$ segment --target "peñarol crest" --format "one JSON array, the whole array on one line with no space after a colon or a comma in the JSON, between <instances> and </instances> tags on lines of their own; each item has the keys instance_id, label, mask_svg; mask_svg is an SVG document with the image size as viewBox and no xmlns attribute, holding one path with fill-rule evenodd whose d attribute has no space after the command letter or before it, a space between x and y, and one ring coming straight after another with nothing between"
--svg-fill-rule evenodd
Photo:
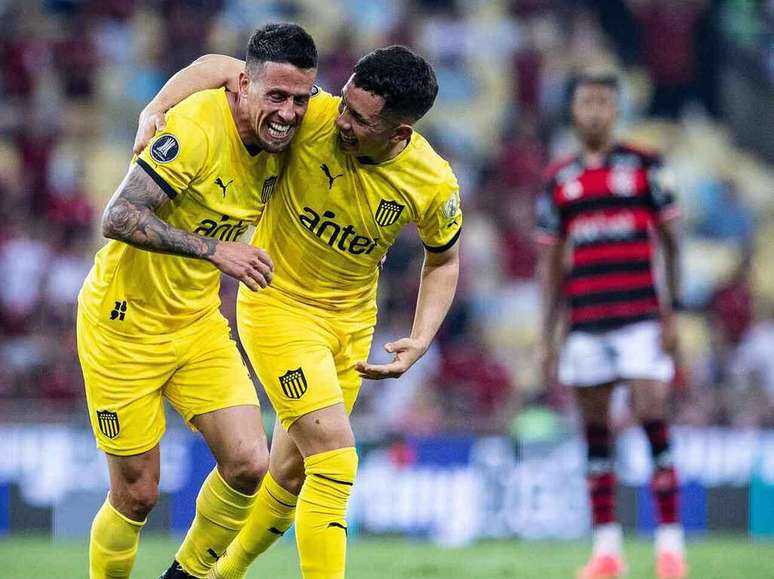
<instances>
[{"instance_id":1,"label":"pe\u00f1arol crest","mask_svg":"<svg viewBox=\"0 0 774 579\"><path fill-rule=\"evenodd\" d=\"M291 399L300 399L306 391L308 386L304 373L301 367L297 368L298 369L288 371L279 377L280 384L285 395L286 396Z\"/></svg>"},{"instance_id":2,"label":"pe\u00f1arol crest","mask_svg":"<svg viewBox=\"0 0 774 579\"><path fill-rule=\"evenodd\" d=\"M398 203L392 200L386 200L382 199L380 202L375 215L375 220L378 225L385 227L394 224L400 216L405 206Z\"/></svg>"},{"instance_id":3,"label":"pe\u00f1arol crest","mask_svg":"<svg viewBox=\"0 0 774 579\"><path fill-rule=\"evenodd\" d=\"M100 433L111 439L115 438L120 433L120 427L117 413L112 411L96 411Z\"/></svg>"}]
</instances>

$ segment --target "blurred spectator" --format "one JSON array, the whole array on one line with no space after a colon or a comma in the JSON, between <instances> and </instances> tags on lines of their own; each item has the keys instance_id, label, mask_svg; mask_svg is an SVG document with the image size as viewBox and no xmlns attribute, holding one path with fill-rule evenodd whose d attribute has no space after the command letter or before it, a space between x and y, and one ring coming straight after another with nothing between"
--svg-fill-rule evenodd
<instances>
[{"instance_id":1,"label":"blurred spectator","mask_svg":"<svg viewBox=\"0 0 774 579\"><path fill-rule=\"evenodd\" d=\"M754 218L750 209L743 201L740 196L735 183L730 180L721 181L711 180L705 180L697 192L701 206L701 214L695 228L697 234L708 238L722 240L736 245L741 252L749 253L754 235Z\"/></svg>"},{"instance_id":2,"label":"blurred spectator","mask_svg":"<svg viewBox=\"0 0 774 579\"><path fill-rule=\"evenodd\" d=\"M704 0L630 0L631 8L642 27L644 60L654 84L650 110L651 114L676 119L685 104L696 97L697 70L698 66L696 54L697 36L697 25L706 7Z\"/></svg>"}]
</instances>

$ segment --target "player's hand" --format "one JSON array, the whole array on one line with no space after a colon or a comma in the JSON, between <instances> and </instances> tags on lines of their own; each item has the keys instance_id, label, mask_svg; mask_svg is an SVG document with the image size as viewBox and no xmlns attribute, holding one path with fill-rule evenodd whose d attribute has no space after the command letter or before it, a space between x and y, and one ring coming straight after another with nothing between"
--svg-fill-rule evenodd
<instances>
[{"instance_id":1,"label":"player's hand","mask_svg":"<svg viewBox=\"0 0 774 579\"><path fill-rule=\"evenodd\" d=\"M133 147L133 152L138 155L144 150L151 138L155 135L157 131L162 131L166 126L165 113L144 109L139 116L138 127Z\"/></svg>"},{"instance_id":2,"label":"player's hand","mask_svg":"<svg viewBox=\"0 0 774 579\"><path fill-rule=\"evenodd\" d=\"M256 291L260 288L264 288L271 284L272 279L273 265L271 258L264 250L242 242L227 242L221 241L216 246L215 252L209 259L219 270L243 283L252 290Z\"/></svg>"},{"instance_id":3,"label":"player's hand","mask_svg":"<svg viewBox=\"0 0 774 579\"><path fill-rule=\"evenodd\" d=\"M387 364L371 364L367 362L360 362L356 363L355 368L361 377L374 380L379 380L389 378L398 378L410 368L425 352L428 346L416 339L412 338L403 338L396 341L385 344L384 349L389 353L394 353L393 361Z\"/></svg>"}]
</instances>

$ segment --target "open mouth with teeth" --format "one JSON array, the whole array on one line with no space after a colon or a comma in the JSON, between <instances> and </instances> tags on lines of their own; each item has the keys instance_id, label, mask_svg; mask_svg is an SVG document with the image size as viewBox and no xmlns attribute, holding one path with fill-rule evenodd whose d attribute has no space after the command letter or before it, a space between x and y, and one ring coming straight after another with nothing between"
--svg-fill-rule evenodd
<instances>
[{"instance_id":1,"label":"open mouth with teeth","mask_svg":"<svg viewBox=\"0 0 774 579\"><path fill-rule=\"evenodd\" d=\"M268 133L270 137L276 140L284 140L290 133L293 125L289 125L275 122L270 122L268 125Z\"/></svg>"},{"instance_id":2,"label":"open mouth with teeth","mask_svg":"<svg viewBox=\"0 0 774 579\"><path fill-rule=\"evenodd\" d=\"M350 147L354 147L357 143L357 139L352 137L348 137L341 133L339 133L339 137L343 145Z\"/></svg>"}]
</instances>

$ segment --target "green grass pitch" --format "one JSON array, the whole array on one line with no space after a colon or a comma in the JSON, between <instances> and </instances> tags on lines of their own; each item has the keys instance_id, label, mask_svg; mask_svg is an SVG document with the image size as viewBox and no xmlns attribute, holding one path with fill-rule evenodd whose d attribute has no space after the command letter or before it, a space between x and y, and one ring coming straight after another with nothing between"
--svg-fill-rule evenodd
<instances>
[{"instance_id":1,"label":"green grass pitch","mask_svg":"<svg viewBox=\"0 0 774 579\"><path fill-rule=\"evenodd\" d=\"M350 543L347 577L354 579L457 579L572 579L588 553L589 546L585 543L521 542L488 542L460 549L442 549L426 543L408 542L402 539L357 538ZM774 542L752 542L742 536L714 536L691 542L689 546L689 562L693 579L774 579ZM47 539L15 537L0 539L0 579L25 579L41 577L56 579L79 579L87 577L87 547L85 543L51 542ZM177 546L177 540L147 534L143 538L132 578L156 579L170 562ZM255 563L247 577L255 579L298 579L297 558L291 541L285 541L267 553ZM654 577L651 542L637 540L628 542L626 549L631 579Z\"/></svg>"}]
</instances>

